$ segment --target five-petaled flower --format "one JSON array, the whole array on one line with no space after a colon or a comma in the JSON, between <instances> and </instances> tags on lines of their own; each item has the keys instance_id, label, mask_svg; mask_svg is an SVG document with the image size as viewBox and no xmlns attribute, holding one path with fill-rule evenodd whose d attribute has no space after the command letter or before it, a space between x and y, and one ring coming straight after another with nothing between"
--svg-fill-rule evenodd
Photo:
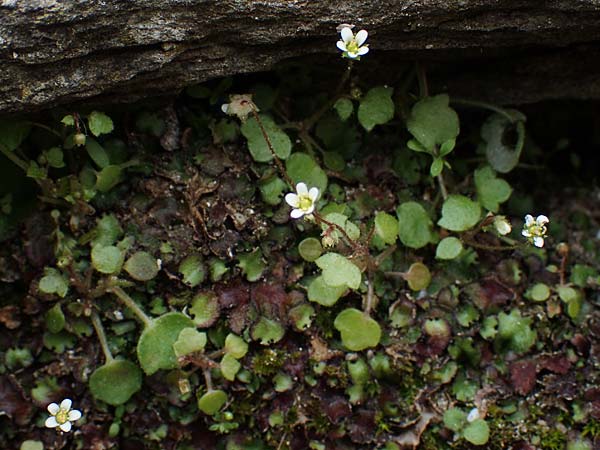
<instances>
[{"instance_id":1,"label":"five-petaled flower","mask_svg":"<svg viewBox=\"0 0 600 450\"><path fill-rule=\"evenodd\" d=\"M360 59L360 56L367 54L369 50L368 45L363 45L368 36L368 32L365 30L360 30L355 35L349 27L344 27L341 31L341 40L337 42L337 47L343 52L342 56L351 59Z\"/></svg>"},{"instance_id":2,"label":"five-petaled flower","mask_svg":"<svg viewBox=\"0 0 600 450\"><path fill-rule=\"evenodd\" d=\"M301 182L296 185L296 193L288 193L285 197L285 201L294 208L290 214L292 218L296 219L301 217L304 215L310 216L315 208L315 203L319 195L319 188L313 187L309 190L306 184Z\"/></svg>"},{"instance_id":3,"label":"five-petaled flower","mask_svg":"<svg viewBox=\"0 0 600 450\"><path fill-rule=\"evenodd\" d=\"M252 99L252 94L236 94L230 96L230 103L226 103L221 106L222 111L226 114L236 116L243 122L247 119L248 115L249 115L254 111L258 112L259 110L253 102Z\"/></svg>"},{"instance_id":4,"label":"five-petaled flower","mask_svg":"<svg viewBox=\"0 0 600 450\"><path fill-rule=\"evenodd\" d=\"M64 432L69 432L72 426L72 422L79 420L82 416L81 412L75 409L71 409L72 403L71 399L64 399L60 404L52 403L48 405L47 409L51 415L51 416L46 419L45 426L49 428L59 428Z\"/></svg>"},{"instance_id":5,"label":"five-petaled flower","mask_svg":"<svg viewBox=\"0 0 600 450\"><path fill-rule=\"evenodd\" d=\"M532 243L537 247L543 247L547 231L546 225L549 221L548 217L544 215L540 215L534 219L533 216L529 214L525 216L525 223L522 231L522 235L528 239Z\"/></svg>"}]
</instances>

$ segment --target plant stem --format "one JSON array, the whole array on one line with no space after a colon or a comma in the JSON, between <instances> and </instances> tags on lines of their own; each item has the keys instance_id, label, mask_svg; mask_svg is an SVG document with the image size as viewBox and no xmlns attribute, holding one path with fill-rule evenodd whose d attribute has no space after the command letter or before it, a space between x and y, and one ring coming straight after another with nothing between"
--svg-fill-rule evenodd
<instances>
[{"instance_id":1,"label":"plant stem","mask_svg":"<svg viewBox=\"0 0 600 450\"><path fill-rule=\"evenodd\" d=\"M20 158L13 152L8 149L2 144L0 144L0 152L5 156L12 162L19 167L20 167L26 174L28 169L28 165L25 161Z\"/></svg>"},{"instance_id":2,"label":"plant stem","mask_svg":"<svg viewBox=\"0 0 600 450\"><path fill-rule=\"evenodd\" d=\"M294 189L294 184L284 167L283 164L275 152L270 139L266 131L255 107L253 105L252 109L252 113L261 131L263 136L281 174L289 185Z\"/></svg>"},{"instance_id":3,"label":"plant stem","mask_svg":"<svg viewBox=\"0 0 600 450\"><path fill-rule=\"evenodd\" d=\"M467 106L477 107L490 110L499 114L503 116L508 119L511 123L515 123L515 118L509 114L506 110L502 108L492 104L480 101L472 100L457 98L451 98L451 103Z\"/></svg>"},{"instance_id":4,"label":"plant stem","mask_svg":"<svg viewBox=\"0 0 600 450\"><path fill-rule=\"evenodd\" d=\"M93 311L91 317L92 323L98 337L99 342L102 350L104 354L106 362L108 363L114 360L114 358L109 348L107 341L106 334L100 319L96 311Z\"/></svg>"},{"instance_id":5,"label":"plant stem","mask_svg":"<svg viewBox=\"0 0 600 450\"><path fill-rule=\"evenodd\" d=\"M374 290L372 276L372 271L369 266L369 268L367 272L367 299L365 307L365 311L364 311L366 315L370 315L373 305Z\"/></svg>"},{"instance_id":6,"label":"plant stem","mask_svg":"<svg viewBox=\"0 0 600 450\"><path fill-rule=\"evenodd\" d=\"M448 194L447 189L445 185L445 183L442 172L439 172L441 173L437 175L438 185L439 183L441 193L444 200L446 200L448 198Z\"/></svg>"},{"instance_id":7,"label":"plant stem","mask_svg":"<svg viewBox=\"0 0 600 450\"><path fill-rule=\"evenodd\" d=\"M481 244L470 240L464 239L461 240L467 245L476 248L487 250L509 251L514 250L520 247L519 245L507 246L503 246L491 245Z\"/></svg>"},{"instance_id":8,"label":"plant stem","mask_svg":"<svg viewBox=\"0 0 600 450\"><path fill-rule=\"evenodd\" d=\"M323 223L328 226L334 228L339 231L347 242L354 250L357 250L361 247L355 241L351 239L347 233L344 228L335 223L329 221L323 218L317 211L312 213L317 223Z\"/></svg>"},{"instance_id":9,"label":"plant stem","mask_svg":"<svg viewBox=\"0 0 600 450\"><path fill-rule=\"evenodd\" d=\"M307 119L303 123L303 127L306 132L310 131L318 121L335 103L338 99L343 89L345 84L350 77L353 66L353 62L354 61L350 60L346 69L336 89L335 93L331 99L327 102L319 109Z\"/></svg>"},{"instance_id":10,"label":"plant stem","mask_svg":"<svg viewBox=\"0 0 600 450\"><path fill-rule=\"evenodd\" d=\"M57 131L43 124L35 122L29 122L31 125L45 130L57 136L57 137L62 139L62 138L61 134Z\"/></svg>"},{"instance_id":11,"label":"plant stem","mask_svg":"<svg viewBox=\"0 0 600 450\"><path fill-rule=\"evenodd\" d=\"M210 369L206 368L204 369L203 370L203 374L205 379L207 390L207 392L213 391L212 379L210 371Z\"/></svg>"},{"instance_id":12,"label":"plant stem","mask_svg":"<svg viewBox=\"0 0 600 450\"><path fill-rule=\"evenodd\" d=\"M113 293L115 295L122 301L125 306L129 308L144 325L146 327L152 325L152 320L137 304L121 287L117 286L112 286L107 289L107 292Z\"/></svg>"}]
</instances>

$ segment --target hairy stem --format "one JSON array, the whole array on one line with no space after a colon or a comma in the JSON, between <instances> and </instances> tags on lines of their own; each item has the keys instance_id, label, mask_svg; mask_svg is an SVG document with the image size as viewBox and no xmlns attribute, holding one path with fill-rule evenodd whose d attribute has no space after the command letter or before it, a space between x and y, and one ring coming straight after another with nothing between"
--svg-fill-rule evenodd
<instances>
[{"instance_id":1,"label":"hairy stem","mask_svg":"<svg viewBox=\"0 0 600 450\"><path fill-rule=\"evenodd\" d=\"M108 363L114 360L114 358L109 348L104 328L98 315L96 311L93 311L91 317L92 323L98 337L99 342L107 363Z\"/></svg>"},{"instance_id":2,"label":"hairy stem","mask_svg":"<svg viewBox=\"0 0 600 450\"><path fill-rule=\"evenodd\" d=\"M347 242L354 250L359 250L360 246L357 242L351 239L347 233L344 228L335 223L329 221L324 218L320 214L315 211L313 214L317 223L323 223L328 226L334 228L341 233L344 238Z\"/></svg>"},{"instance_id":3,"label":"hairy stem","mask_svg":"<svg viewBox=\"0 0 600 450\"><path fill-rule=\"evenodd\" d=\"M289 185L293 188L294 184L284 167L283 164L275 152L271 141L267 133L261 120L255 107L252 108L252 113L257 123L266 142L268 147L279 170L279 171Z\"/></svg>"},{"instance_id":4,"label":"hairy stem","mask_svg":"<svg viewBox=\"0 0 600 450\"><path fill-rule=\"evenodd\" d=\"M117 286L112 286L107 289L107 292L113 293L126 307L130 309L143 324L147 327L152 325L152 320L137 304L121 287Z\"/></svg>"}]
</instances>

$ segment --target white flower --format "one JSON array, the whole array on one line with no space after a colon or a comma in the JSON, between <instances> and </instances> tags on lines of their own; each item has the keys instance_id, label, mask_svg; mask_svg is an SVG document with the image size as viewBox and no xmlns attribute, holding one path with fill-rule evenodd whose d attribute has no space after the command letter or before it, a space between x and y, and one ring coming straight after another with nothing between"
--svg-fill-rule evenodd
<instances>
[{"instance_id":1,"label":"white flower","mask_svg":"<svg viewBox=\"0 0 600 450\"><path fill-rule=\"evenodd\" d=\"M285 201L294 208L291 212L291 217L295 219L302 217L304 215L309 215L315 210L315 203L319 195L319 189L313 186L309 191L306 184L301 182L296 185L296 193L288 193L285 197Z\"/></svg>"},{"instance_id":2,"label":"white flower","mask_svg":"<svg viewBox=\"0 0 600 450\"><path fill-rule=\"evenodd\" d=\"M49 428L54 428L59 427L64 432L69 432L72 426L72 422L79 420L82 416L82 414L79 410L71 409L72 403L71 399L64 399L59 405L55 403L49 404L47 408L51 416L46 419L45 426Z\"/></svg>"},{"instance_id":3,"label":"white flower","mask_svg":"<svg viewBox=\"0 0 600 450\"><path fill-rule=\"evenodd\" d=\"M532 243L537 247L541 248L544 244L544 239L546 236L547 231L546 224L549 223L549 219L544 215L540 215L535 219L529 214L525 216L525 223L522 231L522 235L528 239Z\"/></svg>"},{"instance_id":4,"label":"white flower","mask_svg":"<svg viewBox=\"0 0 600 450\"><path fill-rule=\"evenodd\" d=\"M248 115L254 111L258 112L259 110L253 102L251 94L245 94L241 95L230 95L230 103L223 104L221 108L224 113L229 115L236 116L242 121L246 120Z\"/></svg>"},{"instance_id":5,"label":"white flower","mask_svg":"<svg viewBox=\"0 0 600 450\"><path fill-rule=\"evenodd\" d=\"M478 408L473 408L468 414L466 419L468 423L469 422L472 422L480 418L480 414Z\"/></svg>"},{"instance_id":6,"label":"white flower","mask_svg":"<svg viewBox=\"0 0 600 450\"><path fill-rule=\"evenodd\" d=\"M493 223L496 230L500 235L505 235L509 234L512 230L512 227L510 223L506 218L505 216L496 216L494 217L494 221Z\"/></svg>"},{"instance_id":7,"label":"white flower","mask_svg":"<svg viewBox=\"0 0 600 450\"><path fill-rule=\"evenodd\" d=\"M369 50L368 45L363 45L368 36L368 32L365 30L361 30L354 35L350 27L344 27L341 31L341 40L337 42L337 47L343 52L343 56L352 59L360 59L360 56L367 54Z\"/></svg>"}]
</instances>

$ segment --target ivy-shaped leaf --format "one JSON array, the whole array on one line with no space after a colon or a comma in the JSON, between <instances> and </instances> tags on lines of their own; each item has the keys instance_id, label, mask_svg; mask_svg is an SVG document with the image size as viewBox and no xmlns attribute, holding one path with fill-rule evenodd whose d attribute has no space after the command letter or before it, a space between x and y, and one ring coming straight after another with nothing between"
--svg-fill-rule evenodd
<instances>
[{"instance_id":1,"label":"ivy-shaped leaf","mask_svg":"<svg viewBox=\"0 0 600 450\"><path fill-rule=\"evenodd\" d=\"M505 112L512 117L512 121L504 115L496 113L489 117L481 129L481 136L485 143L486 156L493 169L501 173L508 173L517 165L525 142L525 127L524 123L526 119L524 115L518 111L514 110L506 110Z\"/></svg>"},{"instance_id":2,"label":"ivy-shaped leaf","mask_svg":"<svg viewBox=\"0 0 600 450\"><path fill-rule=\"evenodd\" d=\"M423 150L433 154L436 147L445 144L447 148L454 147L444 143L448 141L454 141L459 133L459 118L455 111L449 107L449 97L445 94L432 97L426 97L415 104L407 121L407 126L408 130L414 137ZM418 147L413 144L408 146L415 151Z\"/></svg>"},{"instance_id":3,"label":"ivy-shaped leaf","mask_svg":"<svg viewBox=\"0 0 600 450\"><path fill-rule=\"evenodd\" d=\"M479 204L462 195L450 195L444 203L442 207L442 216L438 223L438 225L448 230L455 231L465 231L476 225L480 218L481 214L481 209Z\"/></svg>"},{"instance_id":4,"label":"ivy-shaped leaf","mask_svg":"<svg viewBox=\"0 0 600 450\"><path fill-rule=\"evenodd\" d=\"M496 177L496 174L490 166L486 166L476 170L474 174L474 181L477 193L479 203L485 208L494 213L498 212L500 204L508 200L512 192L512 189L508 183L504 180Z\"/></svg>"},{"instance_id":5,"label":"ivy-shaped leaf","mask_svg":"<svg viewBox=\"0 0 600 450\"><path fill-rule=\"evenodd\" d=\"M241 132L248 141L248 148L253 159L258 162L267 162L271 161L273 157L260 127L254 117L250 117L241 125ZM275 154L281 159L285 159L290 156L292 144L289 137L269 116L260 114L259 117L273 147Z\"/></svg>"},{"instance_id":6,"label":"ivy-shaped leaf","mask_svg":"<svg viewBox=\"0 0 600 450\"><path fill-rule=\"evenodd\" d=\"M365 96L360 100L360 104L358 110L358 119L360 124L369 132L377 125L385 124L393 118L394 114L394 104L391 97L393 93L393 89L385 86L379 86L369 90Z\"/></svg>"}]
</instances>

